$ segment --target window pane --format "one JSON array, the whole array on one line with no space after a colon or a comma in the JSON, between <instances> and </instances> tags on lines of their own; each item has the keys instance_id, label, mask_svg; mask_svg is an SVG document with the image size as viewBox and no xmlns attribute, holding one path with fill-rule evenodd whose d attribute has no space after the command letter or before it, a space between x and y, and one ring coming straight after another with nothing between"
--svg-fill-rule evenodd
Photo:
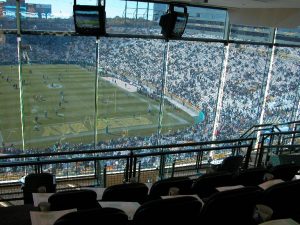
<instances>
[{"instance_id":1,"label":"window pane","mask_svg":"<svg viewBox=\"0 0 300 225\"><path fill-rule=\"evenodd\" d=\"M169 121L164 117L163 126L166 142L171 143L186 141L191 141L210 140L211 138L215 114L219 83L222 68L223 58L223 44L194 42L175 41L170 43L170 48L169 67L167 79L167 90L165 98L167 111L163 115L170 114Z\"/></svg>"},{"instance_id":2,"label":"window pane","mask_svg":"<svg viewBox=\"0 0 300 225\"><path fill-rule=\"evenodd\" d=\"M157 4L150 3L131 1L115 0L106 1L107 30L108 33L121 33L133 35L135 34L148 35L160 35L161 30L157 20L155 16L157 13L155 6Z\"/></svg>"},{"instance_id":3,"label":"window pane","mask_svg":"<svg viewBox=\"0 0 300 225\"><path fill-rule=\"evenodd\" d=\"M98 138L101 148L106 146L113 147L138 146L152 144L156 144L156 137L160 95L163 52L163 46L161 41L155 40L104 38L100 42L100 60L99 62L101 71L100 75L98 93Z\"/></svg>"},{"instance_id":4,"label":"window pane","mask_svg":"<svg viewBox=\"0 0 300 225\"><path fill-rule=\"evenodd\" d=\"M299 98L299 90L300 78L299 73L300 69L299 65L300 59L299 61L300 52L298 48L277 47L275 50L270 85L270 89L267 97L266 108L265 114L264 123L273 122L287 122L293 120L295 116L297 109Z\"/></svg>"},{"instance_id":5,"label":"window pane","mask_svg":"<svg viewBox=\"0 0 300 225\"><path fill-rule=\"evenodd\" d=\"M84 148L77 143L92 143L94 139L94 116L95 110L94 103L95 61L95 38L91 37L67 37L45 36L33 36L27 35L23 37L23 63L22 67L23 71L25 129L25 143L27 149L52 147L54 150L61 148L65 149Z\"/></svg>"},{"instance_id":6,"label":"window pane","mask_svg":"<svg viewBox=\"0 0 300 225\"><path fill-rule=\"evenodd\" d=\"M2 35L3 39L0 42L0 109L0 151L4 153L20 153L22 150L21 119L20 108L20 94L19 81L17 61L17 39L16 35Z\"/></svg>"},{"instance_id":7,"label":"window pane","mask_svg":"<svg viewBox=\"0 0 300 225\"><path fill-rule=\"evenodd\" d=\"M258 124L261 112L261 107L263 102L264 90L266 83L269 62L268 47L262 46L248 45L230 44L229 49L229 55L225 81L220 119L216 135L218 139L223 139L236 138L253 125Z\"/></svg>"}]
</instances>

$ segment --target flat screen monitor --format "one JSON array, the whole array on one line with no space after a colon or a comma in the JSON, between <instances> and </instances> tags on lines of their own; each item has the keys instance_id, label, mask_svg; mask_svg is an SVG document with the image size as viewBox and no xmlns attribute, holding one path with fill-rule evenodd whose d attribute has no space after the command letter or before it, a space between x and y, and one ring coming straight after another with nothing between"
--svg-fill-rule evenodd
<instances>
[{"instance_id":1,"label":"flat screen monitor","mask_svg":"<svg viewBox=\"0 0 300 225\"><path fill-rule=\"evenodd\" d=\"M188 14L185 6L184 8L184 12L178 12L174 11L174 6L170 6L170 7L167 13L161 16L159 24L162 28L161 32L166 39L179 38L183 35L187 22L188 18Z\"/></svg>"},{"instance_id":2,"label":"flat screen monitor","mask_svg":"<svg viewBox=\"0 0 300 225\"><path fill-rule=\"evenodd\" d=\"M78 5L74 5L73 9L74 17L75 31L80 34L84 35L88 35L99 36L105 35L106 32L105 27L105 7L103 6L94 6Z\"/></svg>"}]
</instances>

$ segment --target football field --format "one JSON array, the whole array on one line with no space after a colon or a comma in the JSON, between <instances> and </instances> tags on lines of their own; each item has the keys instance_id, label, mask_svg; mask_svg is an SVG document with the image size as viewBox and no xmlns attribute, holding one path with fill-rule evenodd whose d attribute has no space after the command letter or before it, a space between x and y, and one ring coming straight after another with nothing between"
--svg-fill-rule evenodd
<instances>
[{"instance_id":1,"label":"football field","mask_svg":"<svg viewBox=\"0 0 300 225\"><path fill-rule=\"evenodd\" d=\"M59 142L80 143L93 143L95 134L95 126L97 131L97 141L104 141L135 136L149 136L157 132L159 113L159 101L152 99L129 88L130 84L120 86L118 82L110 82L107 77L100 77L96 85L95 70L90 71L77 65L51 65L27 64L22 67L21 79L23 84L23 94L19 88L19 78L17 66L0 66L0 141L7 146L12 144L21 148L22 143L22 124L25 144L25 148L45 148ZM170 132L190 126L193 122L193 118L183 111L166 103L163 115L163 132ZM95 86L99 86L95 94ZM21 95L23 100L20 105Z\"/></svg>"}]
</instances>

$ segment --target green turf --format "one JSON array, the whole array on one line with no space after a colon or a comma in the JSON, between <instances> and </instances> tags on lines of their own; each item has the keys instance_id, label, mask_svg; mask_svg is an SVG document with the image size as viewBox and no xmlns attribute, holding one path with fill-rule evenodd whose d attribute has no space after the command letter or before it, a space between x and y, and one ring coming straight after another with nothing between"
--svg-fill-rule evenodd
<instances>
[{"instance_id":1,"label":"green turf","mask_svg":"<svg viewBox=\"0 0 300 225\"><path fill-rule=\"evenodd\" d=\"M94 141L95 109L95 72L87 70L75 65L23 65L22 70L22 78L25 82L23 90L24 120L24 138L26 148L40 148L50 146L59 141L75 143L90 143ZM157 132L159 108L159 102L146 97L136 92L129 92L100 78L98 85L98 106L97 123L98 141L114 139L129 136L148 136ZM21 146L22 142L22 137L20 105L20 94L19 89L15 89L13 85L18 83L18 71L16 66L0 66L0 102L1 106L0 111L0 140L3 139L4 143L8 144L12 143L17 146ZM167 105L164 110L163 131L170 132L186 127L193 123L193 118L181 110L175 109L171 106ZM151 112L147 112L150 106Z\"/></svg>"}]
</instances>

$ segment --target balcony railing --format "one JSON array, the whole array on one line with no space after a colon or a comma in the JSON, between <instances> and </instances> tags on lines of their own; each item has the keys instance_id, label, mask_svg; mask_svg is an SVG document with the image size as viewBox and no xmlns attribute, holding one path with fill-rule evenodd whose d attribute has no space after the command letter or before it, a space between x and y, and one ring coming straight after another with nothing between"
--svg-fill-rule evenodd
<instances>
[{"instance_id":1,"label":"balcony railing","mask_svg":"<svg viewBox=\"0 0 300 225\"><path fill-rule=\"evenodd\" d=\"M57 179L58 189L72 188L80 186L100 186L105 187L117 183L128 182L134 178L140 182L154 181L172 176L187 175L198 175L202 172L212 163L220 163L223 158L229 155L233 155L240 154L245 156L243 167L248 168L254 139L252 138L246 138L244 139L239 139L179 144L170 145L150 146L135 147L114 149L90 150L67 152L39 153L31 154L6 155L0 156L0 196L3 201L22 199L20 189L22 181L22 177L29 173L49 172L55 175Z\"/></svg>"}]
</instances>

